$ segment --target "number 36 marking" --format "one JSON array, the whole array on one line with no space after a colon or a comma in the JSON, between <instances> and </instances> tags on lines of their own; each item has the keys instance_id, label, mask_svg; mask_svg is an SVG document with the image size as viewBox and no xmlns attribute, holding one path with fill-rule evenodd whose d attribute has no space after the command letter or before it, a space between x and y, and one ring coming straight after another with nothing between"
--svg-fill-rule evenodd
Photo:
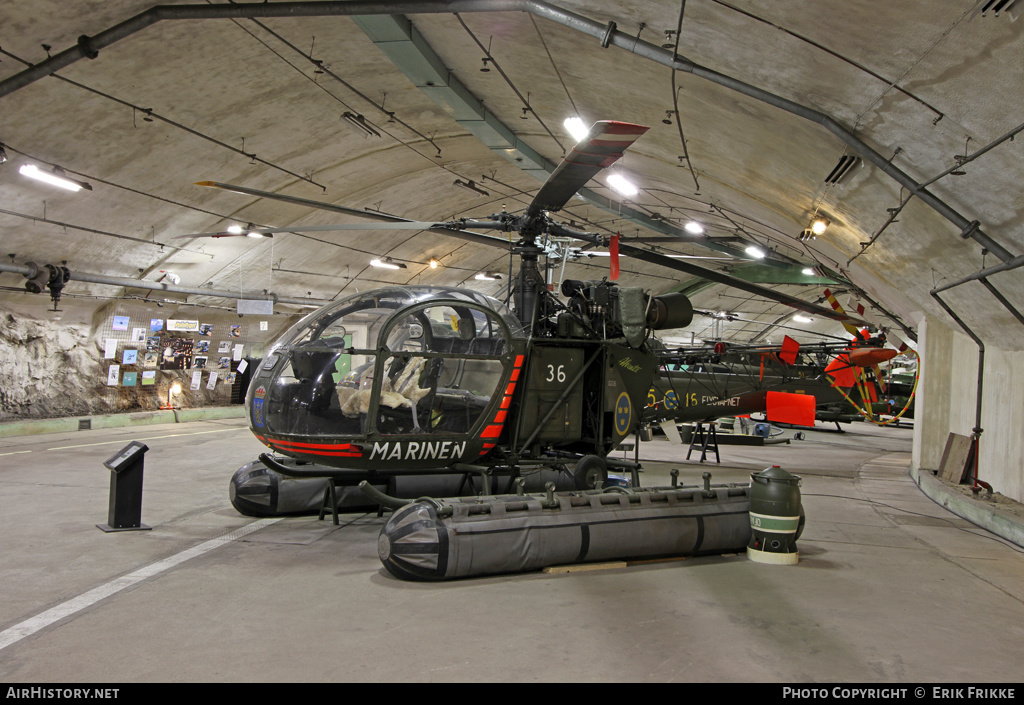
<instances>
[{"instance_id":1,"label":"number 36 marking","mask_svg":"<svg viewBox=\"0 0 1024 705\"><path fill-rule=\"evenodd\" d=\"M547 375L544 381L551 382L564 382L566 378L564 369L564 365L558 365L557 368L553 365L548 364L547 367Z\"/></svg>"}]
</instances>

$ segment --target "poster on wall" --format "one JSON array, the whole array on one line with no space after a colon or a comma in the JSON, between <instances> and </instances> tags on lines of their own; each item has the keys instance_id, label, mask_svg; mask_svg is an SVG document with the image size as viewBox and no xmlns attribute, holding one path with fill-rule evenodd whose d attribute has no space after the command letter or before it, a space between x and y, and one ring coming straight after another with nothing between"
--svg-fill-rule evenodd
<instances>
[{"instance_id":1,"label":"poster on wall","mask_svg":"<svg viewBox=\"0 0 1024 705\"><path fill-rule=\"evenodd\" d=\"M123 352L122 364L127 365L132 365L137 364L137 350L133 349L125 349Z\"/></svg>"},{"instance_id":2,"label":"poster on wall","mask_svg":"<svg viewBox=\"0 0 1024 705\"><path fill-rule=\"evenodd\" d=\"M226 369L230 368L231 357L225 356L221 356L218 361L218 368L222 369Z\"/></svg>"},{"instance_id":3,"label":"poster on wall","mask_svg":"<svg viewBox=\"0 0 1024 705\"><path fill-rule=\"evenodd\" d=\"M230 325L230 337L237 338L241 337L241 325Z\"/></svg>"},{"instance_id":4,"label":"poster on wall","mask_svg":"<svg viewBox=\"0 0 1024 705\"><path fill-rule=\"evenodd\" d=\"M202 374L202 370L195 370L192 374L190 389L194 391L200 388Z\"/></svg>"},{"instance_id":5,"label":"poster on wall","mask_svg":"<svg viewBox=\"0 0 1024 705\"><path fill-rule=\"evenodd\" d=\"M163 330L164 324L164 319L151 319L150 324L150 332L159 332Z\"/></svg>"},{"instance_id":6,"label":"poster on wall","mask_svg":"<svg viewBox=\"0 0 1024 705\"><path fill-rule=\"evenodd\" d=\"M194 344L194 340L189 338L168 338L163 341L163 349L160 364L160 369L165 370L186 369L191 367Z\"/></svg>"},{"instance_id":7,"label":"poster on wall","mask_svg":"<svg viewBox=\"0 0 1024 705\"><path fill-rule=\"evenodd\" d=\"M231 372L226 375L225 381L227 384L232 385L235 383L237 376L235 372Z\"/></svg>"},{"instance_id":8,"label":"poster on wall","mask_svg":"<svg viewBox=\"0 0 1024 705\"><path fill-rule=\"evenodd\" d=\"M159 353L154 351L149 351L145 353L143 365L147 367L155 367L158 363Z\"/></svg>"},{"instance_id":9,"label":"poster on wall","mask_svg":"<svg viewBox=\"0 0 1024 705\"><path fill-rule=\"evenodd\" d=\"M209 378L206 389L211 390L215 389L216 384L218 377L218 372L212 372L209 374Z\"/></svg>"},{"instance_id":10,"label":"poster on wall","mask_svg":"<svg viewBox=\"0 0 1024 705\"><path fill-rule=\"evenodd\" d=\"M230 352L232 343L229 341L220 341L218 348L218 353L226 353Z\"/></svg>"},{"instance_id":11,"label":"poster on wall","mask_svg":"<svg viewBox=\"0 0 1024 705\"><path fill-rule=\"evenodd\" d=\"M159 352L161 349L161 338L158 336L151 336L146 338L146 351Z\"/></svg>"},{"instance_id":12,"label":"poster on wall","mask_svg":"<svg viewBox=\"0 0 1024 705\"><path fill-rule=\"evenodd\" d=\"M212 333L214 326L213 324L201 324L199 328L199 334L202 336L212 336Z\"/></svg>"},{"instance_id":13,"label":"poster on wall","mask_svg":"<svg viewBox=\"0 0 1024 705\"><path fill-rule=\"evenodd\" d=\"M136 343L144 343L146 340L146 328L132 328L131 342Z\"/></svg>"},{"instance_id":14,"label":"poster on wall","mask_svg":"<svg viewBox=\"0 0 1024 705\"><path fill-rule=\"evenodd\" d=\"M247 364L248 364L246 360L242 360L236 367L236 373L244 373L247 368Z\"/></svg>"},{"instance_id":15,"label":"poster on wall","mask_svg":"<svg viewBox=\"0 0 1024 705\"><path fill-rule=\"evenodd\" d=\"M196 345L195 352L201 354L207 353L209 349L210 341L206 340L200 340Z\"/></svg>"},{"instance_id":16,"label":"poster on wall","mask_svg":"<svg viewBox=\"0 0 1024 705\"><path fill-rule=\"evenodd\" d=\"M186 332L195 332L199 331L199 324L198 320L185 320L167 319L167 331Z\"/></svg>"},{"instance_id":17,"label":"poster on wall","mask_svg":"<svg viewBox=\"0 0 1024 705\"><path fill-rule=\"evenodd\" d=\"M119 379L119 373L120 365L110 365L108 369L107 386L117 386Z\"/></svg>"},{"instance_id":18,"label":"poster on wall","mask_svg":"<svg viewBox=\"0 0 1024 705\"><path fill-rule=\"evenodd\" d=\"M128 387L132 387L136 386L137 382L137 372L125 372L123 378L122 382L122 386Z\"/></svg>"},{"instance_id":19,"label":"poster on wall","mask_svg":"<svg viewBox=\"0 0 1024 705\"><path fill-rule=\"evenodd\" d=\"M193 368L198 369L205 369L207 365L208 357L206 356L196 356L193 361Z\"/></svg>"},{"instance_id":20,"label":"poster on wall","mask_svg":"<svg viewBox=\"0 0 1024 705\"><path fill-rule=\"evenodd\" d=\"M243 344L238 344L234 346L233 355L233 361L239 361L242 359L243 349Z\"/></svg>"},{"instance_id":21,"label":"poster on wall","mask_svg":"<svg viewBox=\"0 0 1024 705\"><path fill-rule=\"evenodd\" d=\"M155 370L151 370L147 371L143 371L142 376L141 385L146 386L155 384L156 372Z\"/></svg>"},{"instance_id":22,"label":"poster on wall","mask_svg":"<svg viewBox=\"0 0 1024 705\"><path fill-rule=\"evenodd\" d=\"M112 329L115 330L125 331L128 330L129 324L129 316L114 316L113 318Z\"/></svg>"},{"instance_id":23,"label":"poster on wall","mask_svg":"<svg viewBox=\"0 0 1024 705\"><path fill-rule=\"evenodd\" d=\"M116 355L117 340L112 338L107 338L104 342L104 359L114 359Z\"/></svg>"}]
</instances>

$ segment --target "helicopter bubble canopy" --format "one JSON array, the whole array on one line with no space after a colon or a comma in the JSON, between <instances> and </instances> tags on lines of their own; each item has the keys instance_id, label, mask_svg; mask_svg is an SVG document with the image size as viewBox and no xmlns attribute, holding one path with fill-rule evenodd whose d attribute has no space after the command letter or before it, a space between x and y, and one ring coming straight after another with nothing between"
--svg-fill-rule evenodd
<instances>
[{"instance_id":1,"label":"helicopter bubble canopy","mask_svg":"<svg viewBox=\"0 0 1024 705\"><path fill-rule=\"evenodd\" d=\"M522 346L525 334L520 323L502 302L477 292L447 287L392 287L354 295L312 312L284 333L262 361L249 387L246 403L252 431L272 449L334 465L356 452L344 443L326 443L329 439L398 436L468 435L484 422L485 412L502 391L511 354Z\"/></svg>"}]
</instances>

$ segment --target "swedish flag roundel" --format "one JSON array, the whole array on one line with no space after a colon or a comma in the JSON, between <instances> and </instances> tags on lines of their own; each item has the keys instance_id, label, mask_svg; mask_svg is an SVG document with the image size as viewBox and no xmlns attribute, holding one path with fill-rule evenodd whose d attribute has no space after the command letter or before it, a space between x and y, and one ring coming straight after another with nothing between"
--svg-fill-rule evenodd
<instances>
[{"instance_id":1,"label":"swedish flag roundel","mask_svg":"<svg viewBox=\"0 0 1024 705\"><path fill-rule=\"evenodd\" d=\"M619 435L624 436L628 433L631 427L632 413L630 398L627 393L624 392L619 395L615 404L615 413L614 418L615 430Z\"/></svg>"}]
</instances>

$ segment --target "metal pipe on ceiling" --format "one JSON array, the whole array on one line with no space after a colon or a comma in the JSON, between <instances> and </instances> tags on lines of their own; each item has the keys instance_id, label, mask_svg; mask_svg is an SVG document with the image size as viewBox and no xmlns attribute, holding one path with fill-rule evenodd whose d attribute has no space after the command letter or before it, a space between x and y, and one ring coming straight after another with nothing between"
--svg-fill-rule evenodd
<instances>
[{"instance_id":1,"label":"metal pipe on ceiling","mask_svg":"<svg viewBox=\"0 0 1024 705\"><path fill-rule=\"evenodd\" d=\"M514 11L531 13L598 39L603 47L615 46L673 69L687 72L820 125L891 178L905 187L935 211L1004 262L1013 259L1013 255L955 210L938 198L828 115L697 64L675 53L617 30L614 21L606 25L539 0L395 0L384 2L346 0L342 2L295 2L210 5L157 5L92 37L81 35L76 45L0 82L0 98L83 58L96 59L100 50L162 20L337 16Z\"/></svg>"},{"instance_id":2,"label":"metal pipe on ceiling","mask_svg":"<svg viewBox=\"0 0 1024 705\"><path fill-rule=\"evenodd\" d=\"M324 300L281 297L274 293L240 292L184 287L162 282L154 282L129 278L70 271L71 280L126 288L143 289L189 295L193 295L234 300L269 300L281 304L320 306L330 302ZM40 268L0 263L0 272L7 272L21 274L27 278L36 277Z\"/></svg>"}]
</instances>

